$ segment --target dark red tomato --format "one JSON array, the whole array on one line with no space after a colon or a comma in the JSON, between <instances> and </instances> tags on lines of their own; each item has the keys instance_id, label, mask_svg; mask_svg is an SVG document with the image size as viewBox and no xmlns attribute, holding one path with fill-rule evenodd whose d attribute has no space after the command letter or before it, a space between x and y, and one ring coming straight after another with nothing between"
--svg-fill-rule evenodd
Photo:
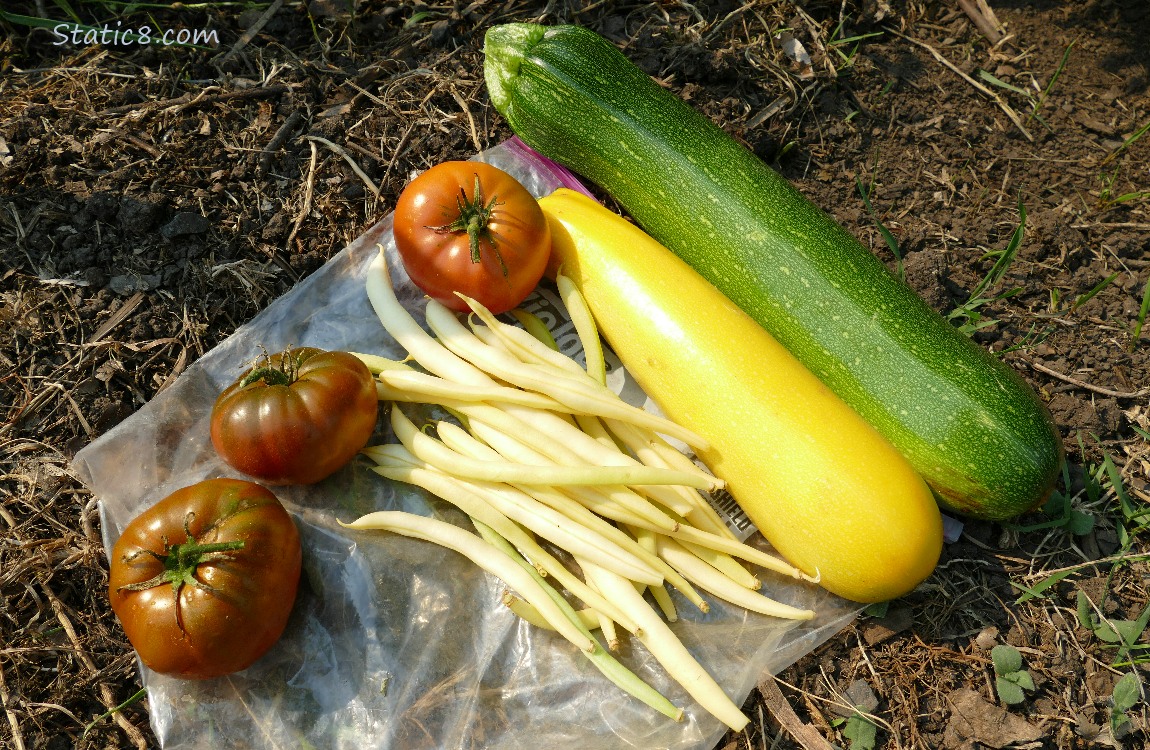
<instances>
[{"instance_id":1,"label":"dark red tomato","mask_svg":"<svg viewBox=\"0 0 1150 750\"><path fill-rule=\"evenodd\" d=\"M111 605L143 663L157 672L183 678L198 679L217 677L247 668L268 650L282 635L296 596L301 568L301 541L293 520L270 490L254 483L232 479L211 479L176 491L136 517L125 529L110 554L109 594Z\"/></svg>"},{"instance_id":2,"label":"dark red tomato","mask_svg":"<svg viewBox=\"0 0 1150 750\"><path fill-rule=\"evenodd\" d=\"M233 468L271 484L311 484L324 479L348 463L366 445L377 423L378 407L375 382L369 370L357 357L345 352L302 348L267 357L263 365L250 370L218 396L211 414L211 439L219 455Z\"/></svg>"},{"instance_id":3,"label":"dark red tomato","mask_svg":"<svg viewBox=\"0 0 1150 750\"><path fill-rule=\"evenodd\" d=\"M455 295L457 291L475 299L497 314L515 308L538 284L550 255L550 232L544 216L534 197L511 175L484 162L452 161L438 164L419 175L401 192L394 214L394 233L397 249L410 278L429 296L453 310L466 311L467 306Z\"/></svg>"}]
</instances>

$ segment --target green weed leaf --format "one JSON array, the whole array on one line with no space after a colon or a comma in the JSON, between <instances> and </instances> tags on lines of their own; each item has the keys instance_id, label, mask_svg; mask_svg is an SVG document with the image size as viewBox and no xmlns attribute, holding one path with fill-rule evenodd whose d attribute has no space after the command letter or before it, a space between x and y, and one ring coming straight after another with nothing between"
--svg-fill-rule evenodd
<instances>
[{"instance_id":1,"label":"green weed leaf","mask_svg":"<svg viewBox=\"0 0 1150 750\"><path fill-rule=\"evenodd\" d=\"M54 0L55 5L68 15L68 17L78 24L82 22L76 12L66 0Z\"/></svg>"},{"instance_id":2,"label":"green weed leaf","mask_svg":"<svg viewBox=\"0 0 1150 750\"><path fill-rule=\"evenodd\" d=\"M982 321L982 315L975 310L986 303L1007 298L1018 294L1022 289L1016 288L988 297L982 297L983 293L995 287L1002 279L1013 262L1024 237L1027 218L1026 211L1020 195L1018 204L1019 224L1013 233L1007 245L1003 250L989 252L983 257L997 257L994 265L976 286L965 302L947 315L947 319L961 331L968 336L981 329L999 322L993 319Z\"/></svg>"},{"instance_id":3,"label":"green weed leaf","mask_svg":"<svg viewBox=\"0 0 1150 750\"><path fill-rule=\"evenodd\" d=\"M1063 527L1071 533L1080 536L1088 534L1094 529L1095 519L1091 514L1071 508L1071 498L1059 491L1053 491L1047 501L1042 507L1042 511L1050 520L1023 526L1011 526L1017 531L1027 533L1037 530ZM1086 478L1086 492L1095 502L1101 494L1101 488L1088 474ZM1069 485L1069 479L1065 478L1063 483Z\"/></svg>"},{"instance_id":4,"label":"green weed leaf","mask_svg":"<svg viewBox=\"0 0 1150 750\"><path fill-rule=\"evenodd\" d=\"M404 27L405 29L413 27L417 25L426 19L433 16L435 14L425 11L423 12L416 12L405 22Z\"/></svg>"},{"instance_id":5,"label":"green weed leaf","mask_svg":"<svg viewBox=\"0 0 1150 750\"><path fill-rule=\"evenodd\" d=\"M1023 688L1018 684L1003 677L997 677L995 682L996 690L1001 701L1008 705L1014 705L1019 704L1025 701L1025 694Z\"/></svg>"},{"instance_id":6,"label":"green weed leaf","mask_svg":"<svg viewBox=\"0 0 1150 750\"><path fill-rule=\"evenodd\" d=\"M1004 704L1011 705L1022 703L1025 699L1025 691L1032 691L1036 688L1033 679L1028 670L1023 668L1022 655L1018 649L1006 644L994 646L991 652L991 656L996 676L995 685L999 698Z\"/></svg>"},{"instance_id":7,"label":"green weed leaf","mask_svg":"<svg viewBox=\"0 0 1150 750\"><path fill-rule=\"evenodd\" d=\"M1028 670L1021 670L1002 677L1009 680L1025 690L1032 691L1036 689L1035 684L1031 675Z\"/></svg>"},{"instance_id":8,"label":"green weed leaf","mask_svg":"<svg viewBox=\"0 0 1150 750\"><path fill-rule=\"evenodd\" d=\"M1055 517L1060 517L1066 515L1070 507L1070 501L1067 496L1058 491L1053 491L1042 509L1044 514Z\"/></svg>"},{"instance_id":9,"label":"green weed leaf","mask_svg":"<svg viewBox=\"0 0 1150 750\"><path fill-rule=\"evenodd\" d=\"M1150 280L1149 278L1143 290L1143 294L1139 312L1135 318L1130 342L1128 346L1128 351L1133 352L1140 338L1143 327L1147 318L1150 313ZM1145 437L1150 441L1150 434L1135 427L1135 430Z\"/></svg>"},{"instance_id":10,"label":"green weed leaf","mask_svg":"<svg viewBox=\"0 0 1150 750\"><path fill-rule=\"evenodd\" d=\"M1093 616L1089 600L1085 593L1080 590L1077 593L1076 609L1079 625L1085 629L1092 630L1094 629L1096 622Z\"/></svg>"},{"instance_id":11,"label":"green weed leaf","mask_svg":"<svg viewBox=\"0 0 1150 750\"><path fill-rule=\"evenodd\" d=\"M1083 591L1079 591L1077 597L1077 617L1080 625L1084 628L1092 631L1097 638L1105 643L1117 645L1117 660L1123 659L1133 650L1150 622L1150 605L1149 603L1136 620L1113 620L1099 617L1094 612L1090 601Z\"/></svg>"},{"instance_id":12,"label":"green weed leaf","mask_svg":"<svg viewBox=\"0 0 1150 750\"><path fill-rule=\"evenodd\" d=\"M1141 699L1141 683L1136 673L1131 672L1126 674L1116 683L1112 693L1111 702L1111 708L1109 722L1112 736L1119 740L1128 733L1133 724L1126 712L1135 706Z\"/></svg>"},{"instance_id":13,"label":"green weed leaf","mask_svg":"<svg viewBox=\"0 0 1150 750\"><path fill-rule=\"evenodd\" d=\"M1118 273L1114 273L1104 279L1087 292L1077 297L1070 307L1068 311L1072 313L1079 307L1087 302L1099 293L1103 289L1117 278Z\"/></svg>"},{"instance_id":14,"label":"green weed leaf","mask_svg":"<svg viewBox=\"0 0 1150 750\"><path fill-rule=\"evenodd\" d=\"M856 711L846 722L842 730L843 736L849 740L851 750L875 750L877 738L877 726L865 716Z\"/></svg>"},{"instance_id":15,"label":"green weed leaf","mask_svg":"<svg viewBox=\"0 0 1150 750\"><path fill-rule=\"evenodd\" d=\"M1068 516L1067 527L1074 535L1083 536L1090 533L1094 527L1095 520L1093 516L1087 513L1076 510L1071 510Z\"/></svg>"},{"instance_id":16,"label":"green weed leaf","mask_svg":"<svg viewBox=\"0 0 1150 750\"><path fill-rule=\"evenodd\" d=\"M1128 649L1134 646L1150 622L1150 605L1149 603L1137 620L1111 620L1101 624L1108 627L1117 635L1117 641L1122 643Z\"/></svg>"},{"instance_id":17,"label":"green weed leaf","mask_svg":"<svg viewBox=\"0 0 1150 750\"><path fill-rule=\"evenodd\" d=\"M120 704L97 717L90 722L84 727L81 739L87 736L88 734L98 723L132 705L142 699L146 693L146 688L140 688L136 693Z\"/></svg>"},{"instance_id":18,"label":"green weed leaf","mask_svg":"<svg viewBox=\"0 0 1150 750\"><path fill-rule=\"evenodd\" d=\"M1141 700L1141 684L1138 676L1134 671L1124 675L1115 685L1112 696L1113 709L1118 712L1124 712L1134 707Z\"/></svg>"},{"instance_id":19,"label":"green weed leaf","mask_svg":"<svg viewBox=\"0 0 1150 750\"><path fill-rule=\"evenodd\" d=\"M997 645L991 650L991 655L996 675L1003 676L1016 672L1022 668L1022 657L1020 652L1015 647L1008 645Z\"/></svg>"}]
</instances>

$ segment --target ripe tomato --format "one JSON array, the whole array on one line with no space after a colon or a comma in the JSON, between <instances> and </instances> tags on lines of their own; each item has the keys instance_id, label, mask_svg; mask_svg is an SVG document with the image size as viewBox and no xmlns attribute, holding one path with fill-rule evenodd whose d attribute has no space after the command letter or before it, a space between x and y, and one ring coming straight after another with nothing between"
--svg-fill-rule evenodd
<instances>
[{"instance_id":1,"label":"ripe tomato","mask_svg":"<svg viewBox=\"0 0 1150 750\"><path fill-rule=\"evenodd\" d=\"M454 294L457 290L477 300L497 314L514 308L532 291L541 278L550 255L550 229L535 199L515 178L500 169L481 162L449 161L433 166L413 180L399 196L394 214L394 235L398 252L411 279L429 296L453 310L467 311L466 305Z\"/></svg>"},{"instance_id":2,"label":"ripe tomato","mask_svg":"<svg viewBox=\"0 0 1150 750\"><path fill-rule=\"evenodd\" d=\"M207 679L245 669L268 650L282 635L294 602L301 572L301 548L298 530L286 510L269 490L254 483L232 479L211 479L177 490L135 518L116 542L110 556L109 595L113 609L144 664L158 672L184 678Z\"/></svg>"},{"instance_id":3,"label":"ripe tomato","mask_svg":"<svg viewBox=\"0 0 1150 750\"><path fill-rule=\"evenodd\" d=\"M347 352L328 352L313 348L301 348L266 357L264 364L252 369L221 393L212 409L210 435L218 454L233 468L271 484L310 484L320 481L348 463L365 446L377 423L378 405L374 379L365 364Z\"/></svg>"}]
</instances>

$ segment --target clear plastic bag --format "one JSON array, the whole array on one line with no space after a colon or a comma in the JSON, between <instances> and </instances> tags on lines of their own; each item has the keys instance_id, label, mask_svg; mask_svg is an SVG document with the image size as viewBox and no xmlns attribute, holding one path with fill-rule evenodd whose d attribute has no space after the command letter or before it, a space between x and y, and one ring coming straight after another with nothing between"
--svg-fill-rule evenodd
<instances>
[{"instance_id":1,"label":"clear plastic bag","mask_svg":"<svg viewBox=\"0 0 1150 750\"><path fill-rule=\"evenodd\" d=\"M301 528L305 570L294 612L283 638L251 668L226 678L200 682L174 679L141 668L156 736L165 750L249 748L404 749L578 747L582 750L626 748L708 749L721 739L725 728L694 704L637 642L625 641L621 661L687 711L678 724L619 691L562 638L523 623L499 602L505 586L452 551L383 532L349 532L337 524L378 509L402 509L466 524L465 517L420 491L383 479L359 461L316 486L275 488ZM109 550L130 519L172 491L208 477L236 475L216 457L209 438L209 415L215 396L261 351L304 345L374 353L399 359L405 355L379 324L364 293L364 271L383 243L400 300L421 319L423 299L396 261L389 215L186 370L169 389L75 456L75 469L100 502L104 543ZM689 649L739 703L763 674L779 671L835 634L857 614L858 607L816 588L763 572L764 592L780 600L817 611L814 621L797 624L748 613L714 600L706 615L675 594L681 620L672 627ZM563 179L552 166L509 142L476 156L517 176L537 197L552 191ZM641 399L632 384L618 381L615 387Z\"/></svg>"}]
</instances>

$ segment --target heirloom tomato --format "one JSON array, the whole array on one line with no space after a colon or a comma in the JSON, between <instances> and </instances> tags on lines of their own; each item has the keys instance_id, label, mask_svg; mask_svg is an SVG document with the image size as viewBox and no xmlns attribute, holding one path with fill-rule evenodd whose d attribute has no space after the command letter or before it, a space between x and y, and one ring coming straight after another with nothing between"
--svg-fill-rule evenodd
<instances>
[{"instance_id":1,"label":"heirloom tomato","mask_svg":"<svg viewBox=\"0 0 1150 750\"><path fill-rule=\"evenodd\" d=\"M221 393L211 410L210 437L219 455L232 467L270 484L309 484L318 482L348 463L366 444L375 427L379 410L374 379L365 365L350 353L301 347L267 357Z\"/></svg>"},{"instance_id":2,"label":"heirloom tomato","mask_svg":"<svg viewBox=\"0 0 1150 750\"><path fill-rule=\"evenodd\" d=\"M289 514L271 492L260 485L237 479L211 479L177 490L130 521L109 556L109 595L112 607L143 664L158 672L187 679L206 679L246 669L281 637L293 605L301 572L301 548L298 530Z\"/></svg>"},{"instance_id":3,"label":"heirloom tomato","mask_svg":"<svg viewBox=\"0 0 1150 750\"><path fill-rule=\"evenodd\" d=\"M412 281L430 297L452 309L465 312L468 308L454 293L460 292L480 302L496 315L516 307L536 287L547 265L551 244L549 227L534 197L511 175L484 162L450 161L436 165L413 179L400 195L394 213L394 235L398 253Z\"/></svg>"}]
</instances>

